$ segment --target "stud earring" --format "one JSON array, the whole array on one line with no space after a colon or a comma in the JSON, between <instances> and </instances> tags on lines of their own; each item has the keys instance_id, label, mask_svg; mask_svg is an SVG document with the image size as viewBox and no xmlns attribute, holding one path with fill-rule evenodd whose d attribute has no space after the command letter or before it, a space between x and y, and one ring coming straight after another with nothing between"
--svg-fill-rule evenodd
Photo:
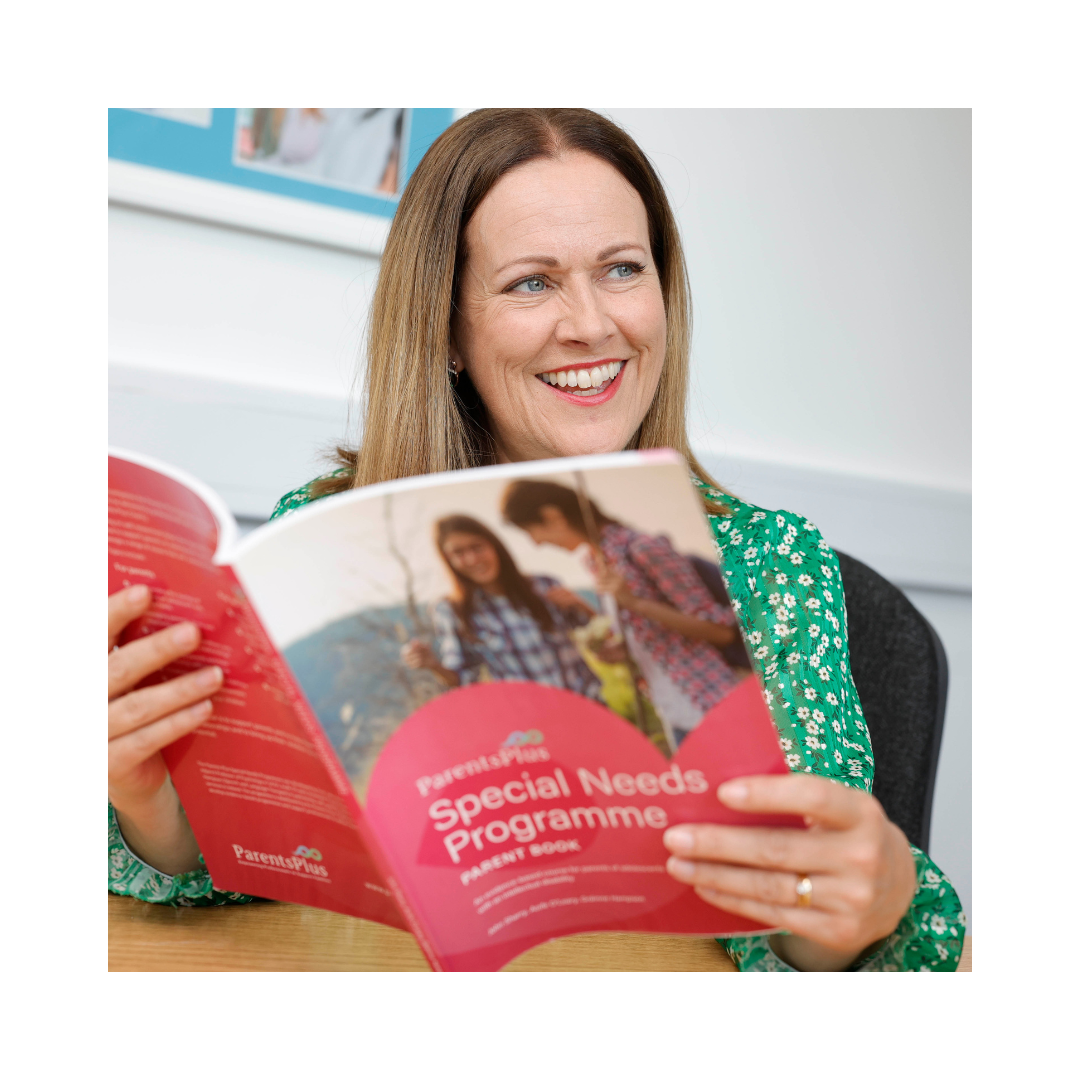
<instances>
[{"instance_id":1,"label":"stud earring","mask_svg":"<svg viewBox=\"0 0 1080 1080\"><path fill-rule=\"evenodd\" d=\"M459 373L456 361L452 358L448 358L447 365L448 374L452 384L455 388L458 385Z\"/></svg>"}]
</instances>

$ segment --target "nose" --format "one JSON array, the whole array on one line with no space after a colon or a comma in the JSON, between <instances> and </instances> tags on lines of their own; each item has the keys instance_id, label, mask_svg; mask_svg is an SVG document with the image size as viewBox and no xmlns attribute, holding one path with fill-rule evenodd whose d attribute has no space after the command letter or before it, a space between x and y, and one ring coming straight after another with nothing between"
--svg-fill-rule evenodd
<instances>
[{"instance_id":1,"label":"nose","mask_svg":"<svg viewBox=\"0 0 1080 1080\"><path fill-rule=\"evenodd\" d=\"M605 298L595 287L587 276L567 284L562 293L563 313L556 326L555 336L560 345L580 348L593 351L612 336L616 329L614 322L606 309Z\"/></svg>"}]
</instances>

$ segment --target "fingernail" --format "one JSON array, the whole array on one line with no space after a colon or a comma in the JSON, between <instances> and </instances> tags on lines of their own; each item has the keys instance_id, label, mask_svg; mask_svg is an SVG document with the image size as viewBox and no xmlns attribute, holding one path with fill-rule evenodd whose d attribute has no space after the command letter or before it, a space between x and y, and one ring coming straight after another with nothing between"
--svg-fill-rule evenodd
<instances>
[{"instance_id":1,"label":"fingernail","mask_svg":"<svg viewBox=\"0 0 1080 1080\"><path fill-rule=\"evenodd\" d=\"M680 827L674 827L667 830L663 837L665 845L672 851L681 854L688 854L692 852L694 844L693 833L688 829Z\"/></svg>"},{"instance_id":2,"label":"fingernail","mask_svg":"<svg viewBox=\"0 0 1080 1080\"><path fill-rule=\"evenodd\" d=\"M149 595L149 588L144 584L138 584L131 587L127 591L127 599L133 603L142 603Z\"/></svg>"},{"instance_id":3,"label":"fingernail","mask_svg":"<svg viewBox=\"0 0 1080 1080\"><path fill-rule=\"evenodd\" d=\"M212 688L217 686L223 678L222 668L215 666L209 668L204 669L197 674L197 685L201 688Z\"/></svg>"},{"instance_id":4,"label":"fingernail","mask_svg":"<svg viewBox=\"0 0 1080 1080\"><path fill-rule=\"evenodd\" d=\"M734 804L743 803L749 798L749 790L747 786L740 782L728 782L719 786L717 790L717 794L720 800L729 804Z\"/></svg>"},{"instance_id":5,"label":"fingernail","mask_svg":"<svg viewBox=\"0 0 1080 1080\"><path fill-rule=\"evenodd\" d=\"M669 873L673 876L680 879L688 879L692 877L695 871L695 864L690 861L677 858L673 856L668 859L666 866Z\"/></svg>"},{"instance_id":6,"label":"fingernail","mask_svg":"<svg viewBox=\"0 0 1080 1080\"><path fill-rule=\"evenodd\" d=\"M170 635L170 639L173 644L179 647L184 647L195 644L197 637L197 627L191 623L182 623L173 628Z\"/></svg>"}]
</instances>

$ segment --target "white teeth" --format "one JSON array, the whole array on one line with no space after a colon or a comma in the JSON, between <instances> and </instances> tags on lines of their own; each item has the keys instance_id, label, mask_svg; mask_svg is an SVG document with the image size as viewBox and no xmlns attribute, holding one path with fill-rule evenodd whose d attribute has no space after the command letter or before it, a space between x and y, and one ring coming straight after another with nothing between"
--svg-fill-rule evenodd
<instances>
[{"instance_id":1,"label":"white teeth","mask_svg":"<svg viewBox=\"0 0 1080 1080\"><path fill-rule=\"evenodd\" d=\"M540 377L551 386L568 387L583 390L594 390L615 379L624 365L626 361L613 361L588 369L569 369L556 372L543 372Z\"/></svg>"}]
</instances>

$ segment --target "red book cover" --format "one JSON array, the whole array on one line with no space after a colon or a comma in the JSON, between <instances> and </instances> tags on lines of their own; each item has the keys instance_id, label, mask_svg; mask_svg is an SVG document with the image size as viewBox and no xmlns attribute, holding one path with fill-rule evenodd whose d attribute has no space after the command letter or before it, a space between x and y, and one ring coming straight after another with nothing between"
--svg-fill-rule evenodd
<instances>
[{"instance_id":1,"label":"red book cover","mask_svg":"<svg viewBox=\"0 0 1080 1080\"><path fill-rule=\"evenodd\" d=\"M316 501L238 540L235 524L216 494L176 470L123 450L110 452L109 592L140 581L151 587L155 606L126 632L126 640L187 618L200 624L200 650L152 678L163 679L212 662L226 673L209 722L165 751L171 774L217 888L321 907L411 930L436 970L494 970L546 939L586 931L627 930L719 936L763 931L760 925L713 908L666 874L663 831L678 822L803 824L787 818L760 819L725 809L715 796L717 785L737 775L788 772L774 727L724 588L709 530L682 459L667 450L500 466L375 485Z\"/></svg>"}]
</instances>

